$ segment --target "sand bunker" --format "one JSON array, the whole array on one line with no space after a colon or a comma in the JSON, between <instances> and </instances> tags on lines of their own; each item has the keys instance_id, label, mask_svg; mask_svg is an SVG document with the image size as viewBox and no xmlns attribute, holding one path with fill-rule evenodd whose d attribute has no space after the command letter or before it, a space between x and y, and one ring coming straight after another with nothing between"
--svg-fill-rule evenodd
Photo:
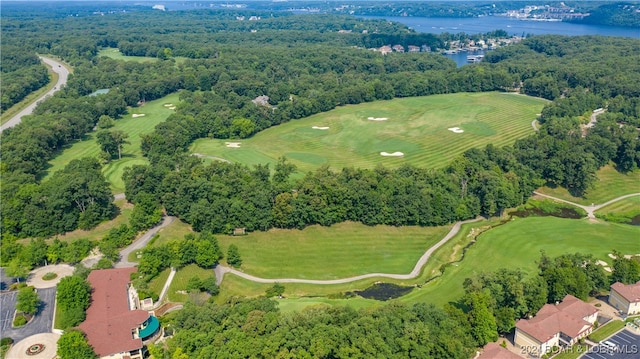
<instances>
[{"instance_id":1,"label":"sand bunker","mask_svg":"<svg viewBox=\"0 0 640 359\"><path fill-rule=\"evenodd\" d=\"M402 152L395 152L391 153L385 152L380 152L381 157L382 156L389 157L399 157L404 156L404 153Z\"/></svg>"},{"instance_id":2,"label":"sand bunker","mask_svg":"<svg viewBox=\"0 0 640 359\"><path fill-rule=\"evenodd\" d=\"M463 130L458 127L451 127L453 128L448 128L448 130L453 132L456 133L462 133L465 131Z\"/></svg>"},{"instance_id":3,"label":"sand bunker","mask_svg":"<svg viewBox=\"0 0 640 359\"><path fill-rule=\"evenodd\" d=\"M146 115L144 114L132 114L132 118L142 117Z\"/></svg>"},{"instance_id":4,"label":"sand bunker","mask_svg":"<svg viewBox=\"0 0 640 359\"><path fill-rule=\"evenodd\" d=\"M601 266L602 266L604 270L608 272L612 272L612 269L609 267L607 262L601 260L597 260L596 263Z\"/></svg>"},{"instance_id":5,"label":"sand bunker","mask_svg":"<svg viewBox=\"0 0 640 359\"><path fill-rule=\"evenodd\" d=\"M162 105L165 107L170 107L175 106L173 104L169 103L167 104Z\"/></svg>"},{"instance_id":6,"label":"sand bunker","mask_svg":"<svg viewBox=\"0 0 640 359\"><path fill-rule=\"evenodd\" d=\"M240 142L225 142L226 147L233 148L239 148L241 144Z\"/></svg>"},{"instance_id":7,"label":"sand bunker","mask_svg":"<svg viewBox=\"0 0 640 359\"><path fill-rule=\"evenodd\" d=\"M173 110L177 109L176 108L176 106L171 106L169 107L168 108L168 109Z\"/></svg>"},{"instance_id":8,"label":"sand bunker","mask_svg":"<svg viewBox=\"0 0 640 359\"><path fill-rule=\"evenodd\" d=\"M325 127L313 126L312 129L323 130L327 130L331 127Z\"/></svg>"},{"instance_id":9,"label":"sand bunker","mask_svg":"<svg viewBox=\"0 0 640 359\"><path fill-rule=\"evenodd\" d=\"M385 117L380 118L368 117L367 119L371 121L385 121L389 119Z\"/></svg>"}]
</instances>

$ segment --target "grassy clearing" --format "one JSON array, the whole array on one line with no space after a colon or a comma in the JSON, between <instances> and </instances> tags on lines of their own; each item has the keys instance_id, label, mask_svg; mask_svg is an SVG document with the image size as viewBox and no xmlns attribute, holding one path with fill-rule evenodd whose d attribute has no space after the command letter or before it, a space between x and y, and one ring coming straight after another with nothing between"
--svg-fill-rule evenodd
<instances>
[{"instance_id":1,"label":"grassy clearing","mask_svg":"<svg viewBox=\"0 0 640 359\"><path fill-rule=\"evenodd\" d=\"M589 190L584 197L573 197L566 189L559 187L553 188L547 187L543 187L538 190L542 193L546 194L584 205L589 205L593 203L600 204L623 195L640 192L640 169L631 173L623 174L617 171L612 166L608 165L600 169L597 173L598 180L595 184L594 188Z\"/></svg>"},{"instance_id":2,"label":"grassy clearing","mask_svg":"<svg viewBox=\"0 0 640 359\"><path fill-rule=\"evenodd\" d=\"M4 111L0 113L0 124L3 124L9 120L33 102L39 98L54 87L57 82L60 76L55 72L52 69L48 64L42 62L47 68L50 78L49 83L39 89L34 91L28 95L21 101L15 104L11 107Z\"/></svg>"},{"instance_id":3,"label":"grassy clearing","mask_svg":"<svg viewBox=\"0 0 640 359\"><path fill-rule=\"evenodd\" d=\"M302 230L286 230L274 229L267 232L255 232L243 237L217 236L224 251L232 242L238 246L243 261L242 270L253 275L266 278L334 279L377 272L405 274L411 271L424 251L441 239L450 230L451 226L433 227L402 227L380 226L370 227L359 223L345 222L330 227L312 226Z\"/></svg>"},{"instance_id":4,"label":"grassy clearing","mask_svg":"<svg viewBox=\"0 0 640 359\"><path fill-rule=\"evenodd\" d=\"M589 339L595 342L599 342L602 341L616 333L620 330L625 327L625 322L620 320L613 320L608 323L597 329L591 334L589 335Z\"/></svg>"},{"instance_id":5,"label":"grassy clearing","mask_svg":"<svg viewBox=\"0 0 640 359\"><path fill-rule=\"evenodd\" d=\"M640 215L640 196L635 196L618 201L600 209L595 213L597 217L605 220L620 223L631 223L635 217Z\"/></svg>"},{"instance_id":6,"label":"grassy clearing","mask_svg":"<svg viewBox=\"0 0 640 359\"><path fill-rule=\"evenodd\" d=\"M373 168L379 164L391 167L397 167L407 163L430 168L443 167L455 157L470 148L484 146L490 143L499 146L513 143L515 139L525 137L533 132L531 122L547 101L531 97L492 92L488 93L463 93L399 99L341 107L303 119L289 122L263 131L251 138L238 141L242 143L240 148L229 148L224 144L230 140L202 139L195 141L191 148L192 152L221 158L250 165L258 163L273 163L281 156L287 156L303 173L325 163L336 169L349 166L363 168ZM382 157L380 152L404 152L404 157ZM465 133L454 133L447 129L453 127L460 127ZM385 121L369 121L368 117L389 119ZM313 126L330 127L326 130L312 129Z\"/></svg>"},{"instance_id":7,"label":"grassy clearing","mask_svg":"<svg viewBox=\"0 0 640 359\"><path fill-rule=\"evenodd\" d=\"M169 267L161 272L154 278L149 282L148 287L149 291L155 293L159 296L167 280L171 270Z\"/></svg>"},{"instance_id":8,"label":"grassy clearing","mask_svg":"<svg viewBox=\"0 0 640 359\"><path fill-rule=\"evenodd\" d=\"M378 281L407 286L424 283L429 279L440 274L441 265L460 259L463 247L472 239L472 232L476 234L489 228L493 224L498 223L497 218L490 221L478 222L464 225L458 234L437 250L433 254L425 266L420 276L411 280L395 280L387 278L372 278L343 284L329 285L294 284L290 283L282 284L285 286L284 299L279 300L284 309L299 310L308 305L312 305L320 303L335 305L348 305L356 307L367 306L372 303L382 303L361 298L339 299L330 299L326 297L339 297L341 293L364 289ZM221 284L221 293L216 301L222 304L228 298L234 296L245 296L252 297L263 295L271 285L255 283L228 273Z\"/></svg>"},{"instance_id":9,"label":"grassy clearing","mask_svg":"<svg viewBox=\"0 0 640 359\"><path fill-rule=\"evenodd\" d=\"M131 61L141 63L145 63L156 62L160 60L156 57L138 56L127 56L122 54L118 48L106 48L99 51L97 57L107 57L111 58L115 60L126 61ZM177 63L181 63L183 62L188 58L182 57L173 57Z\"/></svg>"},{"instance_id":10,"label":"grassy clearing","mask_svg":"<svg viewBox=\"0 0 640 359\"><path fill-rule=\"evenodd\" d=\"M190 233L194 233L190 225L176 218L172 223L165 227L159 230L157 234L158 237L153 242L152 246L159 246L166 243L171 241L183 239L185 235Z\"/></svg>"},{"instance_id":11,"label":"grassy clearing","mask_svg":"<svg viewBox=\"0 0 640 359\"><path fill-rule=\"evenodd\" d=\"M128 134L130 144L124 145L122 159L112 161L103 167L103 173L109 182L114 193L124 192L124 184L121 178L124 168L139 164L148 164L147 160L143 157L140 148L141 140L140 135L152 132L156 125L166 120L174 111L167 108L166 104L177 104L179 100L178 93L169 95L157 100L151 101L140 107L132 108L129 114L118 120L112 129L122 131ZM84 157L98 157L100 150L95 138L95 132L91 132L84 140L75 142L66 148L57 156L49 162L51 166L48 170L45 178L67 165L71 160ZM133 118L133 114L143 114L146 116Z\"/></svg>"},{"instance_id":12,"label":"grassy clearing","mask_svg":"<svg viewBox=\"0 0 640 359\"><path fill-rule=\"evenodd\" d=\"M175 276L169 288L167 295L170 302L186 302L188 298L187 294L178 293L178 291L185 291L189 279L195 276L200 278L204 278L215 275L212 269L203 269L194 264L191 264L177 271Z\"/></svg>"},{"instance_id":13,"label":"grassy clearing","mask_svg":"<svg viewBox=\"0 0 640 359\"><path fill-rule=\"evenodd\" d=\"M550 217L528 217L514 220L485 232L479 236L477 242L468 249L462 262L449 265L443 275L400 299L406 302L431 302L437 305L442 305L460 298L463 294L462 282L473 274L483 271L492 271L503 267L510 268L520 268L531 275L537 271L535 261L539 259L541 249L552 257L567 253L579 252L592 254L597 258L606 261L613 248L625 253L636 253L638 247L637 240L640 236L640 227L604 222L593 223L586 220L575 220Z\"/></svg>"}]
</instances>

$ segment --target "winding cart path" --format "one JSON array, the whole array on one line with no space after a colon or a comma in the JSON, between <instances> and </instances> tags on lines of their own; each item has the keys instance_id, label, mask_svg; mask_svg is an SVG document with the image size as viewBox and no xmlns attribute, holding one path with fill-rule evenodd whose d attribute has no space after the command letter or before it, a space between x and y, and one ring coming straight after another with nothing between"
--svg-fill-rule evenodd
<instances>
[{"instance_id":1,"label":"winding cart path","mask_svg":"<svg viewBox=\"0 0 640 359\"><path fill-rule=\"evenodd\" d=\"M230 273L251 281L261 283L300 283L326 285L347 283L369 278L387 278L404 280L418 277L423 267L434 252L459 232L460 229L463 224L475 222L483 219L480 217L475 219L464 221L460 221L455 223L447 235L441 240L426 250L426 251L418 261L411 272L407 274L371 273L362 275L338 279L328 280L316 280L292 278L262 278L247 274L227 266L219 265L214 269L218 286L221 282L225 274Z\"/></svg>"}]
</instances>

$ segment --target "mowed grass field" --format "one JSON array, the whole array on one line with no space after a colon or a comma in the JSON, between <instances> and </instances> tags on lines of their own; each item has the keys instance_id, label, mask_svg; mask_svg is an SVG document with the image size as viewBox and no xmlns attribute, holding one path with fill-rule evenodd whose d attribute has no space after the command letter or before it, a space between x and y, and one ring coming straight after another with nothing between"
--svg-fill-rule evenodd
<instances>
[{"instance_id":1,"label":"mowed grass field","mask_svg":"<svg viewBox=\"0 0 640 359\"><path fill-rule=\"evenodd\" d=\"M632 217L636 215L640 214L640 196L634 196L615 202L596 211L596 214L604 214L602 215L611 214L627 214Z\"/></svg>"},{"instance_id":2,"label":"mowed grass field","mask_svg":"<svg viewBox=\"0 0 640 359\"><path fill-rule=\"evenodd\" d=\"M350 166L364 168L373 168L379 164L391 167L397 167L405 163L432 168L443 167L455 157L470 148L491 144L502 146L533 133L532 122L545 104L546 100L514 94L492 92L488 93L462 93L398 99L346 106L267 129L248 139L235 141L231 140L202 139L195 141L191 152L251 165L258 163L275 163L278 157L285 156L303 172L310 170L326 163L335 169ZM383 157L380 152L403 152L403 157ZM228 148L224 142L241 142L240 148ZM454 133L447 128L459 127L464 133ZM385 121L371 121L368 117L388 119ZM313 129L314 126L328 129Z\"/></svg>"},{"instance_id":3,"label":"mowed grass field","mask_svg":"<svg viewBox=\"0 0 640 359\"><path fill-rule=\"evenodd\" d=\"M440 306L460 298L463 294L463 281L475 273L496 270L503 267L512 269L520 268L532 275L537 271L536 261L540 259L540 251L544 250L548 256L554 257L562 254L579 252L592 255L611 264L611 260L607 255L615 249L627 254L640 253L640 227L601 221L596 222L548 217L530 217L516 219L506 224L494 228L479 235L477 241L467 251L462 261L448 266L442 276L400 298L403 302L430 302Z\"/></svg>"},{"instance_id":4,"label":"mowed grass field","mask_svg":"<svg viewBox=\"0 0 640 359\"><path fill-rule=\"evenodd\" d=\"M97 56L102 58L102 56L111 58L115 60L126 61L132 61L142 63L146 63L159 61L159 58L154 57L140 56L127 56L122 54L118 48L106 48L99 51ZM184 57L173 57L176 61L176 63L180 63L187 59Z\"/></svg>"},{"instance_id":5,"label":"mowed grass field","mask_svg":"<svg viewBox=\"0 0 640 359\"><path fill-rule=\"evenodd\" d=\"M140 148L141 140L140 135L152 132L156 125L166 120L174 111L169 109L166 104L176 105L180 99L178 93L169 95L157 100L151 101L140 107L132 108L129 114L118 120L112 130L120 130L128 134L130 144L123 145L123 155L121 160L115 159L103 167L103 172L114 193L120 193L124 191L124 184L122 180L123 169L138 164L147 164L148 162L142 155ZM71 160L86 157L98 157L101 150L95 138L96 132L86 135L86 139L74 143L49 162L51 166L47 172L47 177L59 170L63 169ZM144 114L144 116L134 118L132 114Z\"/></svg>"},{"instance_id":6,"label":"mowed grass field","mask_svg":"<svg viewBox=\"0 0 640 359\"><path fill-rule=\"evenodd\" d=\"M633 172L624 174L617 171L612 165L607 165L598 170L597 175L598 179L592 189L588 190L586 194L582 197L576 197L571 195L565 188L559 187L552 188L550 187L543 187L538 190L539 192L553 196L584 205L589 205L593 203L597 204L601 204L617 197L632 193L640 193L640 169Z\"/></svg>"},{"instance_id":7,"label":"mowed grass field","mask_svg":"<svg viewBox=\"0 0 640 359\"><path fill-rule=\"evenodd\" d=\"M260 277L270 278L336 279L376 272L381 273L408 274L413 269L416 263L426 250L445 236L452 226L430 227L416 227L366 226L359 223L345 222L328 227L311 226L303 230L290 230L274 229L267 232L255 232L245 236L216 236L225 253L230 244L237 244L243 262L241 268L246 273Z\"/></svg>"}]
</instances>

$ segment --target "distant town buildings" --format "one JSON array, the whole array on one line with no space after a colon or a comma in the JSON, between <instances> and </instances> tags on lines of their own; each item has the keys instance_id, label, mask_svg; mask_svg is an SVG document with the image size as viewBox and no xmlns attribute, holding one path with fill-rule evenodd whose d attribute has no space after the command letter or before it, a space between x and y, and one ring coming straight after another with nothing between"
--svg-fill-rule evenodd
<instances>
[{"instance_id":1,"label":"distant town buildings","mask_svg":"<svg viewBox=\"0 0 640 359\"><path fill-rule=\"evenodd\" d=\"M521 20L553 21L561 21L565 19L581 19L589 15L588 13L576 13L574 9L568 6L563 6L555 7L548 5L532 5L516 10L510 10L500 15Z\"/></svg>"}]
</instances>

